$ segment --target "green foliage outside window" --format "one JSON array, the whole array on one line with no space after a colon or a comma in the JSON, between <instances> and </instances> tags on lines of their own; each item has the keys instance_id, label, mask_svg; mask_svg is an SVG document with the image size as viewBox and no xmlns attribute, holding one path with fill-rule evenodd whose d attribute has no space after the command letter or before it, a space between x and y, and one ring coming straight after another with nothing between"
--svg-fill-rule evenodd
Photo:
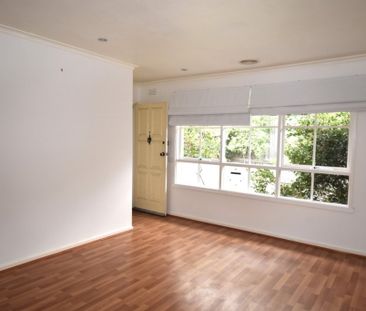
<instances>
[{"instance_id":1,"label":"green foliage outside window","mask_svg":"<svg viewBox=\"0 0 366 311\"><path fill-rule=\"evenodd\" d=\"M188 127L184 129L184 157L189 158L211 160L218 160L220 157L220 130L217 128L204 128L192 127Z\"/></svg>"},{"instance_id":2,"label":"green foliage outside window","mask_svg":"<svg viewBox=\"0 0 366 311\"><path fill-rule=\"evenodd\" d=\"M348 136L349 132L347 127L350 122L350 113L340 112L338 113L328 113L300 115L289 115L285 117L284 153L285 164L302 165L313 165L313 151L315 135L316 141L315 166L347 167ZM277 138L276 129L267 126L278 126L277 117L262 116L252 118L252 123L255 127L224 128L224 158L229 162L275 165L277 160L271 151L273 147L273 137ZM209 128L187 127L184 131L184 158L219 160L220 156L220 128ZM348 190L348 176L315 174L313 198L318 201L347 204ZM295 179L290 182L281 184L280 192L282 196L309 199L311 186L311 174L294 170ZM272 190L268 193L275 181L274 171L266 169L258 169L251 177L251 186L256 193L274 194ZM327 128L318 128L316 135L313 125L325 126Z\"/></svg>"},{"instance_id":3,"label":"green foliage outside window","mask_svg":"<svg viewBox=\"0 0 366 311\"><path fill-rule=\"evenodd\" d=\"M333 203L347 204L348 200L348 186L349 180L348 176L335 175L319 174L315 174L314 185L314 200L319 201Z\"/></svg>"},{"instance_id":4,"label":"green foliage outside window","mask_svg":"<svg viewBox=\"0 0 366 311\"><path fill-rule=\"evenodd\" d=\"M276 179L274 174L271 170L267 169L257 169L251 176L251 183L252 187L256 193L260 193L264 194L273 195L275 194L275 183Z\"/></svg>"},{"instance_id":5,"label":"green foliage outside window","mask_svg":"<svg viewBox=\"0 0 366 311\"><path fill-rule=\"evenodd\" d=\"M295 179L295 180L289 183L281 184L280 192L282 196L286 197L290 197L300 199L310 199L311 195L311 175L310 173L302 172L295 171L294 174L296 178Z\"/></svg>"},{"instance_id":6,"label":"green foliage outside window","mask_svg":"<svg viewBox=\"0 0 366 311\"><path fill-rule=\"evenodd\" d=\"M286 116L286 124L301 126L298 128L291 128L286 130L286 138L288 138L290 143L285 144L285 156L290 164L299 164L312 165L314 131L311 127L307 128L305 126L312 126L316 123L320 126L327 126L327 128L317 128L316 145L315 166L342 167L347 167L348 135L348 128L331 127L334 126L348 126L350 121L350 113L342 112L338 113L325 113L317 114L315 119L314 115L290 116ZM336 175L315 174L313 200L334 203L347 204L348 199L348 177ZM310 198L311 178L311 174L295 171L296 180L289 184L285 184L281 186L281 195L284 196L307 199Z\"/></svg>"},{"instance_id":7,"label":"green foliage outside window","mask_svg":"<svg viewBox=\"0 0 366 311\"><path fill-rule=\"evenodd\" d=\"M225 151L225 157L228 162L235 162L248 163L249 155L249 138L250 128L231 128L228 132L226 140Z\"/></svg>"}]
</instances>

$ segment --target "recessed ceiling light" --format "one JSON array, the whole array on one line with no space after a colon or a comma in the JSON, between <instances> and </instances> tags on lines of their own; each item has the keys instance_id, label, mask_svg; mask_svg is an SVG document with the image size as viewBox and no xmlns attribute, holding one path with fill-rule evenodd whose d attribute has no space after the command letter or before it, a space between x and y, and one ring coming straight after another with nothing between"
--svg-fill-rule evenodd
<instances>
[{"instance_id":1,"label":"recessed ceiling light","mask_svg":"<svg viewBox=\"0 0 366 311\"><path fill-rule=\"evenodd\" d=\"M106 42L109 40L107 38L101 37L97 39L99 40L98 41L102 42Z\"/></svg>"},{"instance_id":2,"label":"recessed ceiling light","mask_svg":"<svg viewBox=\"0 0 366 311\"><path fill-rule=\"evenodd\" d=\"M181 71L188 71L188 69L186 68L181 68Z\"/></svg>"},{"instance_id":3,"label":"recessed ceiling light","mask_svg":"<svg viewBox=\"0 0 366 311\"><path fill-rule=\"evenodd\" d=\"M243 59L245 60L241 60L239 63L243 65L253 65L258 63L259 61L255 59Z\"/></svg>"}]
</instances>

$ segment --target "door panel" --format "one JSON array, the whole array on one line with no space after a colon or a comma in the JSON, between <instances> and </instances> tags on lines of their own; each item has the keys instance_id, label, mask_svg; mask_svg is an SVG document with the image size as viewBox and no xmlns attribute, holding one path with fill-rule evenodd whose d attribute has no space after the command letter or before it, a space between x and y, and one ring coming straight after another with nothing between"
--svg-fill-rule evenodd
<instances>
[{"instance_id":1,"label":"door panel","mask_svg":"<svg viewBox=\"0 0 366 311\"><path fill-rule=\"evenodd\" d=\"M149 147L146 141L147 140L143 141L137 141L136 146L136 157L135 155L136 162L136 166L140 169L147 169L150 167L149 154Z\"/></svg>"},{"instance_id":2,"label":"door panel","mask_svg":"<svg viewBox=\"0 0 366 311\"><path fill-rule=\"evenodd\" d=\"M165 160L166 157L162 157L160 154L165 147L160 143L152 143L151 148L150 165L150 169L160 171L164 170Z\"/></svg>"},{"instance_id":3,"label":"door panel","mask_svg":"<svg viewBox=\"0 0 366 311\"><path fill-rule=\"evenodd\" d=\"M161 193L163 189L162 188L164 176L162 176L162 174L158 172L154 173L151 173L150 178L150 187L151 197L150 195L151 200L159 203L160 201L161 203L161 197L160 193Z\"/></svg>"},{"instance_id":4,"label":"door panel","mask_svg":"<svg viewBox=\"0 0 366 311\"><path fill-rule=\"evenodd\" d=\"M140 107L137 116L138 131L137 129L138 139L141 140L146 140L148 136L149 132L149 108L147 107Z\"/></svg>"},{"instance_id":5,"label":"door panel","mask_svg":"<svg viewBox=\"0 0 366 311\"><path fill-rule=\"evenodd\" d=\"M155 213L166 215L166 195L167 157L165 154L167 151L167 107L165 103L157 104L136 104L134 107L134 118L135 124L134 128L135 132L134 154L134 198L133 203L135 207L140 208ZM148 143L149 134L152 142Z\"/></svg>"},{"instance_id":6,"label":"door panel","mask_svg":"<svg viewBox=\"0 0 366 311\"><path fill-rule=\"evenodd\" d=\"M149 175L147 171L140 170L137 174L136 178L136 182L139 186L136 189L135 196L136 194L136 199L141 200L147 200L149 196L148 191L149 191L148 186L149 188Z\"/></svg>"},{"instance_id":7,"label":"door panel","mask_svg":"<svg viewBox=\"0 0 366 311\"><path fill-rule=\"evenodd\" d=\"M162 125L163 120L162 120L164 116L162 115L160 107L152 107L151 110L151 120L150 118L151 124L150 126L152 137L156 140L162 141L166 138L163 138L165 130L161 125Z\"/></svg>"}]
</instances>

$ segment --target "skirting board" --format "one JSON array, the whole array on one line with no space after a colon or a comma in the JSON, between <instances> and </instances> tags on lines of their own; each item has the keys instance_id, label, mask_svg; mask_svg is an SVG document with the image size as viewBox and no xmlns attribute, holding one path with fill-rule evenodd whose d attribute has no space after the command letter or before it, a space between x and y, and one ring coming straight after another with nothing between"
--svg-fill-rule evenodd
<instances>
[{"instance_id":1,"label":"skirting board","mask_svg":"<svg viewBox=\"0 0 366 311\"><path fill-rule=\"evenodd\" d=\"M5 266L0 266L0 271L1 271L25 264L42 258L57 254L76 247L100 240L114 236L131 230L133 229L133 226L130 226L119 230L96 236L87 239L74 243L49 251L45 252L26 258L22 260L16 261L12 263L4 265Z\"/></svg>"},{"instance_id":2,"label":"skirting board","mask_svg":"<svg viewBox=\"0 0 366 311\"><path fill-rule=\"evenodd\" d=\"M357 250L339 247L337 246L306 240L295 238L288 236L279 234L275 234L271 232L256 229L244 226L238 226L227 223L214 220L206 218L196 216L184 213L173 211L168 211L168 215L179 217L196 221L225 227L239 230L254 233L282 239L290 241L322 248L344 253L356 255L366 257L366 252L364 251Z\"/></svg>"}]
</instances>

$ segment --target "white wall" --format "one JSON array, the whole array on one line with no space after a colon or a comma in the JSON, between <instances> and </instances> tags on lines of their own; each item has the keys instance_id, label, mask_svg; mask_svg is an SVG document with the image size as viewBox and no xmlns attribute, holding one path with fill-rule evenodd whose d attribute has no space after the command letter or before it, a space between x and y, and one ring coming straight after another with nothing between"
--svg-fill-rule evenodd
<instances>
[{"instance_id":1,"label":"white wall","mask_svg":"<svg viewBox=\"0 0 366 311\"><path fill-rule=\"evenodd\" d=\"M174 186L173 181L174 165L171 160L169 164L168 193L168 202L169 214L221 224L251 231L258 232L333 248L366 255L366 206L364 202L364 192L366 185L366 140L362 137L366 131L366 113L357 113L356 146L353 165L354 181L352 189L352 204L353 212L335 211L279 202L271 202L264 200L190 189ZM175 90L184 89L237 86L267 83L272 83L299 80L343 76L366 73L366 59L356 59L336 62L322 63L263 70L257 70L212 76L205 76L188 79L180 79L151 83L135 84L134 101L146 102L167 101ZM157 95L148 95L155 92Z\"/></svg>"},{"instance_id":2,"label":"white wall","mask_svg":"<svg viewBox=\"0 0 366 311\"><path fill-rule=\"evenodd\" d=\"M82 242L131 228L132 136L132 68L67 48L0 29L0 218L0 268L7 266Z\"/></svg>"}]
</instances>

